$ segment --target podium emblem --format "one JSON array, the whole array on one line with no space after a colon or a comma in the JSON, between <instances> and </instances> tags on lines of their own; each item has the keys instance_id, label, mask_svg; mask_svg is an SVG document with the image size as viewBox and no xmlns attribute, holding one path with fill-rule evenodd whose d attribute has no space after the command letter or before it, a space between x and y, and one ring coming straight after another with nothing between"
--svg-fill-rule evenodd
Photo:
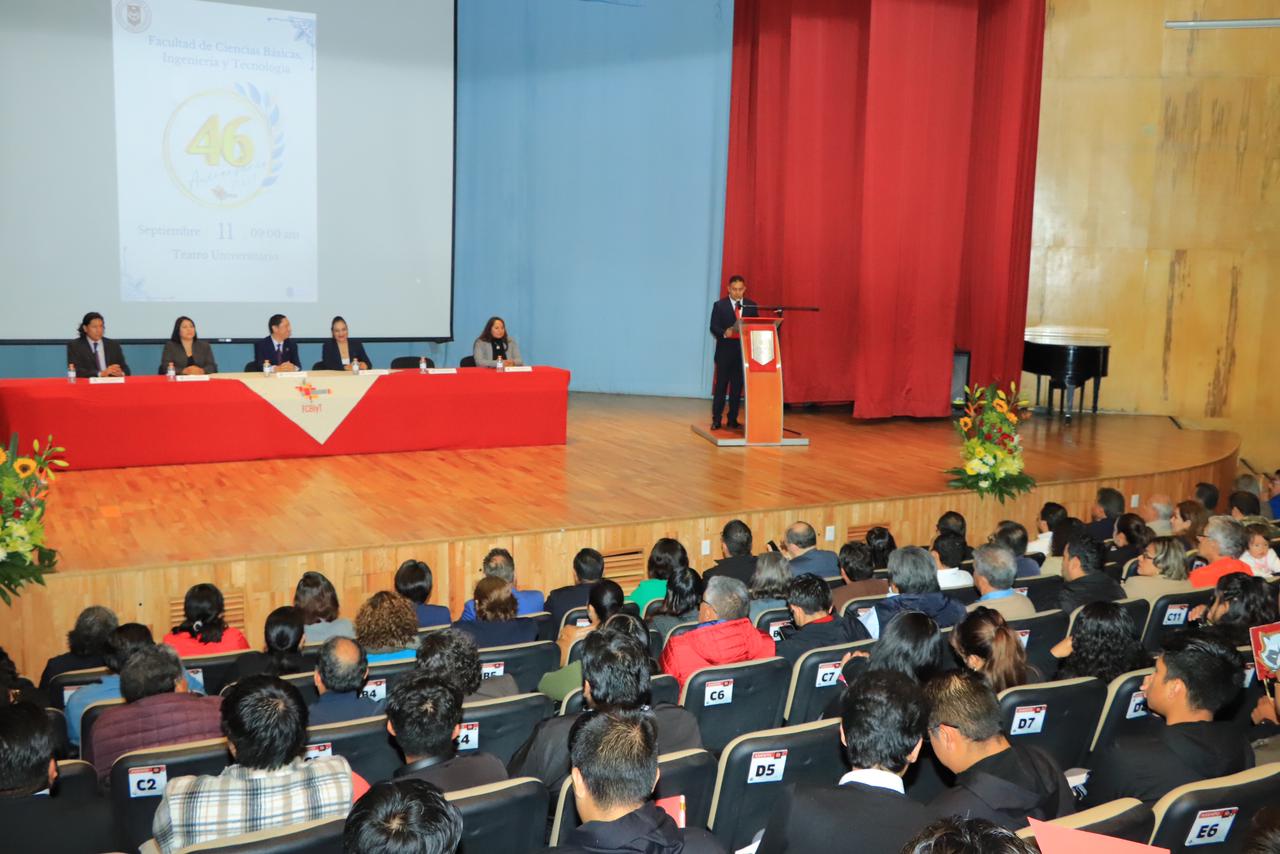
<instances>
[{"instance_id":1,"label":"podium emblem","mask_svg":"<svg viewBox=\"0 0 1280 854\"><path fill-rule=\"evenodd\" d=\"M751 330L751 346L750 351L752 361L759 365L768 365L774 361L775 355L774 335L772 329Z\"/></svg>"}]
</instances>

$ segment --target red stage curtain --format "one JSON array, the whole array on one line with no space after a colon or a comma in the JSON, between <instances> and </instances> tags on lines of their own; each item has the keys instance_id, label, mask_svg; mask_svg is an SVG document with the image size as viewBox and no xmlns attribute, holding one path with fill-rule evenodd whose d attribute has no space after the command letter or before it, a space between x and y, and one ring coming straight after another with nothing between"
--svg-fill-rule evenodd
<instances>
[{"instance_id":1,"label":"red stage curtain","mask_svg":"<svg viewBox=\"0 0 1280 854\"><path fill-rule=\"evenodd\" d=\"M752 296L763 303L819 304L821 315L792 314L783 332L788 401L856 401L856 417L947 414L952 351L962 346L973 351L974 381L1015 376L1021 356L1044 8L1035 0L736 0L724 271L746 275Z\"/></svg>"}]
</instances>

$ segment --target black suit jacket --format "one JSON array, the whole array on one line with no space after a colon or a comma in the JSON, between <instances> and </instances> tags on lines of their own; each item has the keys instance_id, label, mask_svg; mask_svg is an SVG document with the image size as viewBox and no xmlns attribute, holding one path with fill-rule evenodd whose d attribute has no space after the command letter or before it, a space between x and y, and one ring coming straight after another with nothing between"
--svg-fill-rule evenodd
<instances>
[{"instance_id":1,"label":"black suit jacket","mask_svg":"<svg viewBox=\"0 0 1280 854\"><path fill-rule=\"evenodd\" d=\"M717 576L725 576L737 579L749 586L751 578L756 566L756 556L751 555L728 557L717 562L715 566L707 570L703 575L704 581Z\"/></svg>"},{"instance_id":2,"label":"black suit jacket","mask_svg":"<svg viewBox=\"0 0 1280 854\"><path fill-rule=\"evenodd\" d=\"M785 789L770 817L757 854L781 854L788 852L835 854L895 854L934 818L933 811L895 791L856 782L838 786L790 786Z\"/></svg>"},{"instance_id":3,"label":"black suit jacket","mask_svg":"<svg viewBox=\"0 0 1280 854\"><path fill-rule=\"evenodd\" d=\"M79 337L68 342L66 349L67 363L75 366L77 377L97 377L99 373L98 365L87 338ZM115 340L104 337L101 342L105 355L105 363L108 367L113 364L119 365L127 376L131 374L121 347Z\"/></svg>"},{"instance_id":4,"label":"black suit jacket","mask_svg":"<svg viewBox=\"0 0 1280 854\"><path fill-rule=\"evenodd\" d=\"M715 362L720 363L732 363L741 361L741 343L739 338L724 338L725 331L733 327L737 320L731 301L727 296L713 304L710 322L710 333L716 340ZM750 299L743 297L743 317L758 317L757 303Z\"/></svg>"},{"instance_id":5,"label":"black suit jacket","mask_svg":"<svg viewBox=\"0 0 1280 854\"><path fill-rule=\"evenodd\" d=\"M255 342L254 351L255 368L260 368L263 362L267 361L274 365L278 365L288 361L302 370L303 367L299 357L297 345L290 339L286 339L283 343L283 358L277 358L275 344L270 335Z\"/></svg>"},{"instance_id":6,"label":"black suit jacket","mask_svg":"<svg viewBox=\"0 0 1280 854\"><path fill-rule=\"evenodd\" d=\"M335 341L331 340L324 342L322 346L322 360L325 370L344 370L340 351ZM373 365L369 359L361 342L354 339L348 339L348 351L351 358L357 359L371 369Z\"/></svg>"},{"instance_id":7,"label":"black suit jacket","mask_svg":"<svg viewBox=\"0 0 1280 854\"><path fill-rule=\"evenodd\" d=\"M589 593L595 582L583 583L558 588L551 591L545 601L544 609L551 614L551 621L555 631L559 631L562 618L567 612L573 609L587 606Z\"/></svg>"},{"instance_id":8,"label":"black suit jacket","mask_svg":"<svg viewBox=\"0 0 1280 854\"><path fill-rule=\"evenodd\" d=\"M416 778L431 783L446 792L487 785L508 779L506 771L501 761L491 754L481 751L474 750L458 752L449 758L438 757L426 758L402 767L394 775L395 779Z\"/></svg>"},{"instance_id":9,"label":"black suit jacket","mask_svg":"<svg viewBox=\"0 0 1280 854\"><path fill-rule=\"evenodd\" d=\"M811 623L797 630L793 630L780 642L776 643L776 654L786 659L792 666L808 651L822 647L868 639L871 635L858 620L848 621L836 617L829 621L818 623Z\"/></svg>"}]
</instances>

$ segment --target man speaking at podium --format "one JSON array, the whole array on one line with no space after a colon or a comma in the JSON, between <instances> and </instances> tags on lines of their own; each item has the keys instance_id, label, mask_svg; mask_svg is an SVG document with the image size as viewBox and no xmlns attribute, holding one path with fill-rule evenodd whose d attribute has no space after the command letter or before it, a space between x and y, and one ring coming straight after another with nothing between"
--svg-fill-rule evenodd
<instances>
[{"instance_id":1,"label":"man speaking at podium","mask_svg":"<svg viewBox=\"0 0 1280 854\"><path fill-rule=\"evenodd\" d=\"M746 284L743 276L735 275L729 279L728 297L714 303L710 320L710 333L716 340L712 414L712 429L720 429L725 400L726 387L729 395L728 428L739 429L738 415L744 380L740 337L734 323L742 317L757 317L756 302L745 298Z\"/></svg>"}]
</instances>

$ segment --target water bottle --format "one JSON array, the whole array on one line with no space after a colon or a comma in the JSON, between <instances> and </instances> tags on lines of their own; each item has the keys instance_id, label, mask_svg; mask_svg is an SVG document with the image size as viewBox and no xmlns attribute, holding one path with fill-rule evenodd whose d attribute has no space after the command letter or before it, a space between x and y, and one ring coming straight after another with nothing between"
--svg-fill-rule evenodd
<instances>
[{"instance_id":1,"label":"water bottle","mask_svg":"<svg viewBox=\"0 0 1280 854\"><path fill-rule=\"evenodd\" d=\"M166 375L167 381L172 382L176 381L176 371L174 363L170 361L167 366Z\"/></svg>"},{"instance_id":2,"label":"water bottle","mask_svg":"<svg viewBox=\"0 0 1280 854\"><path fill-rule=\"evenodd\" d=\"M361 370L361 365L359 359L353 357L350 362L351 366L351 373L354 375L359 375Z\"/></svg>"},{"instance_id":3,"label":"water bottle","mask_svg":"<svg viewBox=\"0 0 1280 854\"><path fill-rule=\"evenodd\" d=\"M500 372L504 371L504 361L502 357L498 357L496 364L496 370Z\"/></svg>"},{"instance_id":4,"label":"water bottle","mask_svg":"<svg viewBox=\"0 0 1280 854\"><path fill-rule=\"evenodd\" d=\"M425 356L420 358L419 363L419 370L420 374L427 374L427 362Z\"/></svg>"},{"instance_id":5,"label":"water bottle","mask_svg":"<svg viewBox=\"0 0 1280 854\"><path fill-rule=\"evenodd\" d=\"M274 373L274 367L269 360L264 360L263 365L263 371L264 375L270 375Z\"/></svg>"},{"instance_id":6,"label":"water bottle","mask_svg":"<svg viewBox=\"0 0 1280 854\"><path fill-rule=\"evenodd\" d=\"M74 364L69 364L67 370L67 382L70 384L75 384L77 377L76 370Z\"/></svg>"}]
</instances>

